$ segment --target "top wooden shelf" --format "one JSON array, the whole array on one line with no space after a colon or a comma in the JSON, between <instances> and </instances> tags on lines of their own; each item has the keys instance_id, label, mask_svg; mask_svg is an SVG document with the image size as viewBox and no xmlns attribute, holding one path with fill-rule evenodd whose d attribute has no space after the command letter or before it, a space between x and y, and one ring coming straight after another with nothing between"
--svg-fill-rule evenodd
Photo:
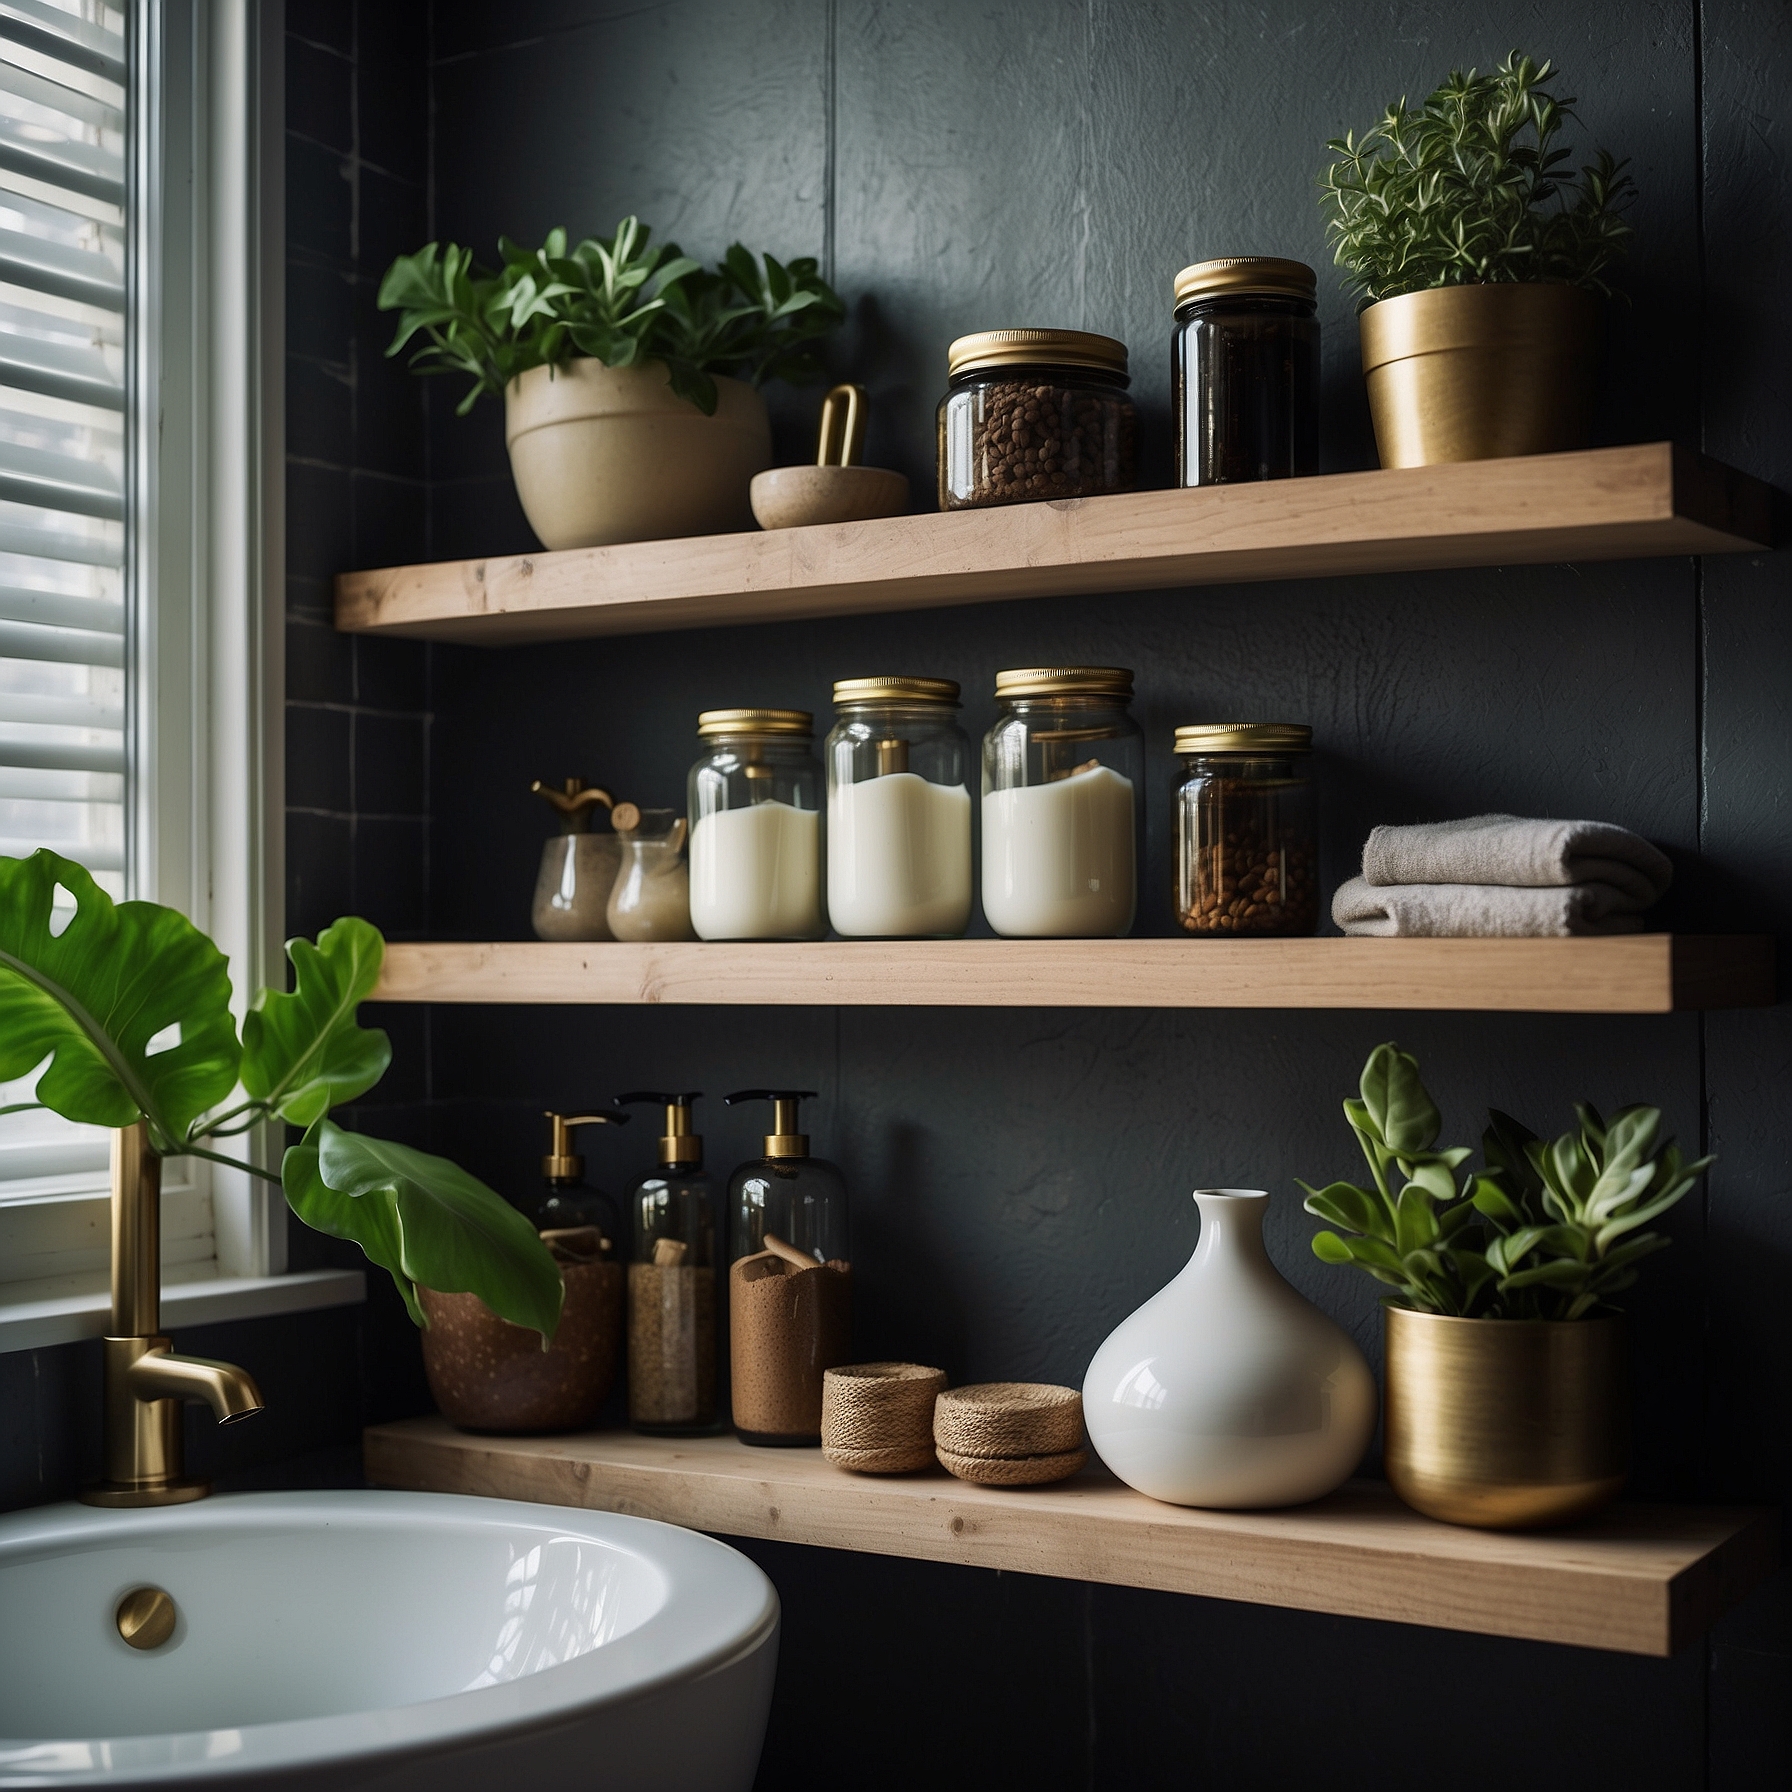
<instances>
[{"instance_id":1,"label":"top wooden shelf","mask_svg":"<svg viewBox=\"0 0 1792 1792\"><path fill-rule=\"evenodd\" d=\"M336 580L336 623L342 630L491 645L911 609L1041 596L1396 571L1750 551L1771 545L1773 490L1762 482L1667 442L1572 453L1046 503L761 533L711 536L346 573Z\"/></svg>"}]
</instances>

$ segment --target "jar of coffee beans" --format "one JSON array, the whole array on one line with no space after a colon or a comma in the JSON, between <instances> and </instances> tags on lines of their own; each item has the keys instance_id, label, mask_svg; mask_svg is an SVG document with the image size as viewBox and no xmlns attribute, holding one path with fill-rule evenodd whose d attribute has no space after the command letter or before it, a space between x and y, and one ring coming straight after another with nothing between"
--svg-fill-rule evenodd
<instances>
[{"instance_id":1,"label":"jar of coffee beans","mask_svg":"<svg viewBox=\"0 0 1792 1792\"><path fill-rule=\"evenodd\" d=\"M942 511L1124 492L1135 486L1136 411L1129 395L1126 345L1105 336L1071 330L1007 329L982 332L953 341L948 354L949 389L938 410L939 503Z\"/></svg>"},{"instance_id":2,"label":"jar of coffee beans","mask_svg":"<svg viewBox=\"0 0 1792 1792\"><path fill-rule=\"evenodd\" d=\"M1309 770L1311 728L1293 724L1236 723L1178 728L1174 747L1184 766L1176 797L1174 833L1175 913L1184 931L1207 938L1311 935L1319 915L1314 810Z\"/></svg>"}]
</instances>

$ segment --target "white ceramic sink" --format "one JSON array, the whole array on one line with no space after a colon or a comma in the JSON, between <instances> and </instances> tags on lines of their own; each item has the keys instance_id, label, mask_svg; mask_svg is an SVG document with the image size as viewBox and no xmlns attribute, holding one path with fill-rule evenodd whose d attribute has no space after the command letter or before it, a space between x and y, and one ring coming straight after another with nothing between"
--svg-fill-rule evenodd
<instances>
[{"instance_id":1,"label":"white ceramic sink","mask_svg":"<svg viewBox=\"0 0 1792 1792\"><path fill-rule=\"evenodd\" d=\"M65 1504L0 1517L0 1787L364 1788L396 1792L599 1788L743 1792L752 1785L771 1696L778 1632L777 1595L755 1564L714 1539L653 1521L499 1500L370 1491L223 1496L181 1507L112 1512ZM116 1616L122 1597L144 1586L166 1591L178 1616L161 1646L138 1650L122 1640Z\"/></svg>"}]
</instances>

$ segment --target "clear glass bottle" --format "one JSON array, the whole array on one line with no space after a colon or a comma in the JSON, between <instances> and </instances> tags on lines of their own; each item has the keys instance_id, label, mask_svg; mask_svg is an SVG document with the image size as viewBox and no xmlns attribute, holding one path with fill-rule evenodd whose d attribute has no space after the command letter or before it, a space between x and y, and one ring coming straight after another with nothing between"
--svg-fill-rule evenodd
<instances>
[{"instance_id":1,"label":"clear glass bottle","mask_svg":"<svg viewBox=\"0 0 1792 1792\"><path fill-rule=\"evenodd\" d=\"M618 1259L624 1240L616 1201L606 1191L585 1183L585 1157L572 1149L571 1135L574 1128L595 1124L625 1125L630 1117L625 1113L563 1114L549 1110L544 1115L550 1122L550 1146L540 1163L545 1189L525 1211L543 1234L561 1234L594 1227L601 1236L601 1255L610 1262Z\"/></svg>"},{"instance_id":2,"label":"clear glass bottle","mask_svg":"<svg viewBox=\"0 0 1792 1792\"><path fill-rule=\"evenodd\" d=\"M1005 937L1122 937L1134 924L1144 838L1144 741L1129 711L1133 674L1117 668L1034 668L997 673L996 698L1002 714L984 737L982 759L982 903L992 930Z\"/></svg>"},{"instance_id":3,"label":"clear glass bottle","mask_svg":"<svg viewBox=\"0 0 1792 1792\"><path fill-rule=\"evenodd\" d=\"M1178 483L1189 487L1303 476L1318 473L1320 330L1316 317L1316 275L1306 264L1271 256L1213 259L1184 269L1176 276L1172 365L1173 405L1178 425Z\"/></svg>"},{"instance_id":4,"label":"clear glass bottle","mask_svg":"<svg viewBox=\"0 0 1792 1792\"><path fill-rule=\"evenodd\" d=\"M948 390L937 412L939 505L943 511L1130 491L1135 485L1136 408L1128 393L1128 359L1125 344L1106 336L1071 330L999 329L958 338L948 350Z\"/></svg>"},{"instance_id":5,"label":"clear glass bottle","mask_svg":"<svg viewBox=\"0 0 1792 1792\"><path fill-rule=\"evenodd\" d=\"M1173 900L1178 923L1186 932L1208 938L1312 935L1319 919L1315 810L1310 775L1311 729L1301 724L1238 724L1188 726L1176 730L1175 750L1184 771L1175 799Z\"/></svg>"},{"instance_id":6,"label":"clear glass bottle","mask_svg":"<svg viewBox=\"0 0 1792 1792\"><path fill-rule=\"evenodd\" d=\"M697 729L706 749L690 772L688 783L690 910L695 933L703 940L815 939L827 928L822 898L821 769L813 753L813 720L809 712L771 709L731 709L702 712Z\"/></svg>"},{"instance_id":7,"label":"clear glass bottle","mask_svg":"<svg viewBox=\"0 0 1792 1792\"><path fill-rule=\"evenodd\" d=\"M617 1104L654 1103L664 1108L664 1128L657 1144L658 1168L637 1186L630 1200L631 1258L628 1276L628 1397L630 1424L643 1433L677 1435L714 1430L717 1424L718 1304L718 1222L716 1188L703 1168L703 1140L691 1129L692 1105L702 1092L631 1091L617 1096Z\"/></svg>"},{"instance_id":8,"label":"clear glass bottle","mask_svg":"<svg viewBox=\"0 0 1792 1792\"><path fill-rule=\"evenodd\" d=\"M833 688L839 718L824 745L827 792L827 901L830 923L841 936L858 938L957 937L968 927L972 900L971 804L968 786L969 744L956 719L960 687L951 680L910 677L869 677L838 681Z\"/></svg>"},{"instance_id":9,"label":"clear glass bottle","mask_svg":"<svg viewBox=\"0 0 1792 1792\"><path fill-rule=\"evenodd\" d=\"M808 1137L798 1131L798 1104L814 1092L753 1090L728 1095L727 1104L766 1099L773 1103L773 1129L763 1140L763 1155L739 1165L729 1182L730 1242L729 1312L732 1413L737 1433L746 1443L773 1446L819 1446L824 1371L850 1360L851 1279L845 1179L835 1165L810 1155Z\"/></svg>"},{"instance_id":10,"label":"clear glass bottle","mask_svg":"<svg viewBox=\"0 0 1792 1792\"><path fill-rule=\"evenodd\" d=\"M642 809L631 803L621 803L612 811L612 825L623 855L609 900L607 918L611 934L619 941L647 942L688 940L694 937L690 916L688 869L682 852L689 826L684 817L669 809Z\"/></svg>"}]
</instances>

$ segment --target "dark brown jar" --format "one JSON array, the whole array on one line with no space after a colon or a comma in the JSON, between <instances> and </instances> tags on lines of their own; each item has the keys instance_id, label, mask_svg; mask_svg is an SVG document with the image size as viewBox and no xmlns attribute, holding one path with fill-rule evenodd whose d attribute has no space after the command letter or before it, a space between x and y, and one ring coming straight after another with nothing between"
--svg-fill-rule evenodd
<instances>
[{"instance_id":1,"label":"dark brown jar","mask_svg":"<svg viewBox=\"0 0 1792 1792\"><path fill-rule=\"evenodd\" d=\"M1311 935L1319 922L1315 816L1309 772L1312 730L1302 724L1193 725L1176 730L1175 750L1183 765L1176 797L1173 856L1175 871L1174 905L1178 924L1189 934L1215 938Z\"/></svg>"},{"instance_id":2,"label":"dark brown jar","mask_svg":"<svg viewBox=\"0 0 1792 1792\"><path fill-rule=\"evenodd\" d=\"M1128 393L1127 351L1124 344L1105 336L1070 330L1009 329L982 332L953 341L948 354L949 389L938 410L939 506L949 510L1124 492L1134 488L1136 413Z\"/></svg>"},{"instance_id":3,"label":"dark brown jar","mask_svg":"<svg viewBox=\"0 0 1792 1792\"><path fill-rule=\"evenodd\" d=\"M1173 404L1177 418L1179 484L1190 487L1311 475L1318 471L1318 400L1320 329L1315 317L1316 275L1304 263L1268 257L1214 259L1185 268L1176 278L1173 348Z\"/></svg>"}]
</instances>

